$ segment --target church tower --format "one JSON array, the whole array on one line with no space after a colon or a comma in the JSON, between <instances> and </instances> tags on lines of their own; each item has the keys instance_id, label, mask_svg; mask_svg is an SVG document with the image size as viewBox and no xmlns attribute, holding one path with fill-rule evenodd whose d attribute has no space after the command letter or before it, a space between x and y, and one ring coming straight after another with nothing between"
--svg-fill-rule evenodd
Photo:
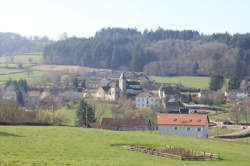
<instances>
[{"instance_id":1,"label":"church tower","mask_svg":"<svg viewBox=\"0 0 250 166\"><path fill-rule=\"evenodd\" d=\"M126 92L126 78L124 74L125 73L122 73L119 79L119 87L122 93L125 94Z\"/></svg>"}]
</instances>

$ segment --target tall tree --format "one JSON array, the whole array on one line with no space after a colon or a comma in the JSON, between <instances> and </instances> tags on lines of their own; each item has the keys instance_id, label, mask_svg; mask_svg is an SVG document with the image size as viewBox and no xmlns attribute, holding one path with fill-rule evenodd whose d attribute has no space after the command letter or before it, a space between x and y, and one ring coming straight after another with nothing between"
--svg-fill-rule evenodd
<instances>
[{"instance_id":1,"label":"tall tree","mask_svg":"<svg viewBox=\"0 0 250 166\"><path fill-rule=\"evenodd\" d=\"M228 89L230 90L234 90L239 89L241 81L242 80L238 77L234 77L230 78L230 79L228 83Z\"/></svg>"},{"instance_id":2,"label":"tall tree","mask_svg":"<svg viewBox=\"0 0 250 166\"><path fill-rule=\"evenodd\" d=\"M85 101L83 98L80 102L78 109L76 113L77 119L77 125L82 126L88 127L89 123L96 122L95 113L95 109L90 105L86 102Z\"/></svg>"},{"instance_id":3,"label":"tall tree","mask_svg":"<svg viewBox=\"0 0 250 166\"><path fill-rule=\"evenodd\" d=\"M222 88L224 83L224 77L220 75L215 75L211 77L210 84L209 83L210 90L212 90L216 91Z\"/></svg>"}]
</instances>

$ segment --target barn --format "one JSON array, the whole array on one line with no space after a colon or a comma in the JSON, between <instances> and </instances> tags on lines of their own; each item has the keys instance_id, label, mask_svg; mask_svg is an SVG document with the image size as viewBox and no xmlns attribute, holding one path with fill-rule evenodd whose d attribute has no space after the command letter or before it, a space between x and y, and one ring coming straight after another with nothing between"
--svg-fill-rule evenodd
<instances>
[{"instance_id":1,"label":"barn","mask_svg":"<svg viewBox=\"0 0 250 166\"><path fill-rule=\"evenodd\" d=\"M208 129L209 119L207 115L201 114L170 114L162 113L158 115L157 120L158 129L159 133L164 134L180 136L190 136L203 138L207 138L208 136Z\"/></svg>"}]
</instances>

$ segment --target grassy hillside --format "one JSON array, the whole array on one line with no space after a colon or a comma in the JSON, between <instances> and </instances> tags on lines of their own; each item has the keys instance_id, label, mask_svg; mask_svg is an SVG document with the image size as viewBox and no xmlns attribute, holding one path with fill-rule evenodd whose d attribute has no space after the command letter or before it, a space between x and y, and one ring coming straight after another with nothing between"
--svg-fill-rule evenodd
<instances>
[{"instance_id":1,"label":"grassy hillside","mask_svg":"<svg viewBox=\"0 0 250 166\"><path fill-rule=\"evenodd\" d=\"M167 76L163 77L159 76L154 76L150 77L151 80L155 80L156 82L163 83L180 84L187 87L196 88L208 88L209 86L210 77L191 76Z\"/></svg>"},{"instance_id":2,"label":"grassy hillside","mask_svg":"<svg viewBox=\"0 0 250 166\"><path fill-rule=\"evenodd\" d=\"M180 84L186 87L195 88L199 88L203 89L205 88L209 88L210 77L198 76L151 76L150 79L160 83ZM227 83L228 79L226 79L226 83L225 84Z\"/></svg>"},{"instance_id":3,"label":"grassy hillside","mask_svg":"<svg viewBox=\"0 0 250 166\"><path fill-rule=\"evenodd\" d=\"M0 63L8 63L15 64L22 63L26 64L33 63L39 64L42 63L43 59L42 54L41 52L34 52L32 53L27 53L22 55L10 56L4 56L0 57ZM33 59L32 60L30 63L29 59Z\"/></svg>"},{"instance_id":4,"label":"grassy hillside","mask_svg":"<svg viewBox=\"0 0 250 166\"><path fill-rule=\"evenodd\" d=\"M67 127L43 127L21 126L0 126L0 145L1 149L0 156L0 165L4 166L80 166L91 165L102 166L106 165L119 166L188 166L226 166L230 165L239 166L248 166L250 162L249 153L250 155L250 145L235 143L218 141L206 139L201 139L189 137L180 137L161 135L154 132L133 131L127 132L120 132L90 129ZM217 153L221 155L224 160L218 161L182 161L148 155L142 153L125 150L119 147L111 147L110 144L119 144L117 143L130 144L147 144L156 146L163 145L168 145L209 152Z\"/></svg>"},{"instance_id":5,"label":"grassy hillside","mask_svg":"<svg viewBox=\"0 0 250 166\"><path fill-rule=\"evenodd\" d=\"M29 73L27 72L19 73L15 74L1 75L0 78L0 84L10 79L15 80L24 79L28 80L32 82L32 81L36 81L36 79L41 77L47 73L48 72L40 71L33 71ZM2 70L3 69L0 69L0 74Z\"/></svg>"}]
</instances>

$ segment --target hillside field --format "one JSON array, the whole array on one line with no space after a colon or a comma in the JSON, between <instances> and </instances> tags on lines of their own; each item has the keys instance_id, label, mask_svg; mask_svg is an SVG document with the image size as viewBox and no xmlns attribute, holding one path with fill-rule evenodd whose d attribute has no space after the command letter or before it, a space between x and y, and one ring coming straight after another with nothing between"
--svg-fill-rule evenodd
<instances>
[{"instance_id":1,"label":"hillside field","mask_svg":"<svg viewBox=\"0 0 250 166\"><path fill-rule=\"evenodd\" d=\"M72 127L58 127L20 126L0 126L0 145L1 149L0 154L0 165L3 166L86 166L141 166L213 166L227 166L231 165L236 166L248 166L250 162L249 153L250 155L250 144L245 144L230 142L226 142L208 139L203 139L188 137L182 137L161 135L156 132L146 131L112 131L93 129L88 129ZM219 161L182 161L149 155L143 153L124 150L120 147L112 147L111 144L143 144L156 146L167 145L220 154L223 159Z\"/></svg>"},{"instance_id":2,"label":"hillside field","mask_svg":"<svg viewBox=\"0 0 250 166\"><path fill-rule=\"evenodd\" d=\"M10 56L4 56L0 57L0 63L2 63L7 64L5 63L16 64L20 63L27 64L33 63L37 64L41 64L43 61L42 53L40 52L34 52L32 53L27 53L22 55ZM30 62L29 60L31 57L32 61Z\"/></svg>"},{"instance_id":3,"label":"hillside field","mask_svg":"<svg viewBox=\"0 0 250 166\"><path fill-rule=\"evenodd\" d=\"M205 89L209 88L210 77L200 76L151 76L150 79L160 83L180 84L186 87L194 88L198 88ZM228 82L228 79L226 79L225 84Z\"/></svg>"}]
</instances>

